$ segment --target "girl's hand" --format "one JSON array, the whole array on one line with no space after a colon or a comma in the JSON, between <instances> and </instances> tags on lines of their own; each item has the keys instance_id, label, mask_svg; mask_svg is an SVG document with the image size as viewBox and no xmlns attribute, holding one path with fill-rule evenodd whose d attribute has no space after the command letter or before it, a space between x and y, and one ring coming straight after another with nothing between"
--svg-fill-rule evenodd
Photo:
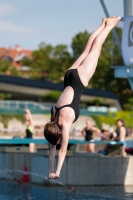
<instances>
[{"instance_id":1,"label":"girl's hand","mask_svg":"<svg viewBox=\"0 0 133 200\"><path fill-rule=\"evenodd\" d=\"M55 173L49 173L49 179L55 179L60 178L58 177L60 176Z\"/></svg>"}]
</instances>

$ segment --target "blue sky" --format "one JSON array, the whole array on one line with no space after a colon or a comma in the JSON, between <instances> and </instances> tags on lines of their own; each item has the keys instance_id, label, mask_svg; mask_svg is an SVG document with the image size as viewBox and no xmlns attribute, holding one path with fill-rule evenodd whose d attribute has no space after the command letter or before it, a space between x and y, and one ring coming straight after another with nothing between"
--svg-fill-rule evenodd
<instances>
[{"instance_id":1,"label":"blue sky","mask_svg":"<svg viewBox=\"0 0 133 200\"><path fill-rule=\"evenodd\" d=\"M58 44L66 44L70 46L72 39L76 34L85 30L91 32L95 29L101 24L101 20L105 15L102 7L99 0L21 0L0 0L0 47L11 47L13 48L17 45L21 45L25 49L37 49L39 44L42 42L53 45L54 46ZM104 0L110 15L123 16L123 0ZM123 26L123 22L120 22L119 26Z\"/></svg>"}]
</instances>

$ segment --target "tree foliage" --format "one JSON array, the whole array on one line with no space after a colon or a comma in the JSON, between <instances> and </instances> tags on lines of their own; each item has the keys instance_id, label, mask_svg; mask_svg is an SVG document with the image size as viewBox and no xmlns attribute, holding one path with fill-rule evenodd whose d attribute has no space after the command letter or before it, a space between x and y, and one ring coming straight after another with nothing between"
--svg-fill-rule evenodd
<instances>
[{"instance_id":1,"label":"tree foliage","mask_svg":"<svg viewBox=\"0 0 133 200\"><path fill-rule=\"evenodd\" d=\"M4 99L8 99L11 98L11 94L7 93L8 94L0 93L0 101Z\"/></svg>"},{"instance_id":2,"label":"tree foliage","mask_svg":"<svg viewBox=\"0 0 133 200\"><path fill-rule=\"evenodd\" d=\"M4 74L8 71L11 64L12 63L2 60L0 60L0 73Z\"/></svg>"},{"instance_id":3,"label":"tree foliage","mask_svg":"<svg viewBox=\"0 0 133 200\"><path fill-rule=\"evenodd\" d=\"M33 58L32 60L26 59L22 61L22 65L30 66L31 72L30 78L34 78L38 79L49 80L53 82L61 82L65 72L69 67L70 65L70 53L68 52L67 45L58 45L54 47L50 45L46 45L45 43L41 43L39 46L39 49L33 52Z\"/></svg>"},{"instance_id":4,"label":"tree foliage","mask_svg":"<svg viewBox=\"0 0 133 200\"><path fill-rule=\"evenodd\" d=\"M49 101L56 102L60 96L61 94L61 92L59 91L51 91L53 92L49 92L44 95L44 99L45 101Z\"/></svg>"},{"instance_id":5,"label":"tree foliage","mask_svg":"<svg viewBox=\"0 0 133 200\"><path fill-rule=\"evenodd\" d=\"M12 64L10 61L2 60L0 60L0 74L5 74L15 76L21 76L21 72L16 69Z\"/></svg>"},{"instance_id":6,"label":"tree foliage","mask_svg":"<svg viewBox=\"0 0 133 200\"><path fill-rule=\"evenodd\" d=\"M90 36L90 34L86 31L82 32L81 32L76 35L72 40L72 42L71 46L73 54L73 58L76 60L81 54L84 50L88 39Z\"/></svg>"},{"instance_id":7,"label":"tree foliage","mask_svg":"<svg viewBox=\"0 0 133 200\"><path fill-rule=\"evenodd\" d=\"M11 94L9 93L4 94L6 93L0 93L0 108L2 105L2 101L5 99L10 99L11 98Z\"/></svg>"}]
</instances>

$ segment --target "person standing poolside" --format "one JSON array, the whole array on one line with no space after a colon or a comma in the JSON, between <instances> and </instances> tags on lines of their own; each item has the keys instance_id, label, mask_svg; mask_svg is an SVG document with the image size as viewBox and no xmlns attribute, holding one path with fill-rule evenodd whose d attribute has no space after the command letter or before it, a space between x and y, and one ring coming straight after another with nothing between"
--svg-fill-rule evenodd
<instances>
[{"instance_id":1,"label":"person standing poolside","mask_svg":"<svg viewBox=\"0 0 133 200\"><path fill-rule=\"evenodd\" d=\"M26 138L33 138L34 132L34 125L31 113L29 109L26 109L25 112L25 117L26 131ZM35 151L35 144L34 143L30 143L29 146L29 151L32 153L36 152Z\"/></svg>"},{"instance_id":2,"label":"person standing poolside","mask_svg":"<svg viewBox=\"0 0 133 200\"><path fill-rule=\"evenodd\" d=\"M102 46L105 40L110 32L116 25L120 21L121 17L116 18L114 17L107 18L109 19L104 18L101 25L92 34L88 40L87 44L83 52L75 62L67 71L64 78L64 90L58 100L54 108L51 109L51 121L45 125L44 131L44 135L46 139L50 144L50 156L49 173L49 177L54 179L59 177L62 166L66 155L69 137L69 133L72 123L78 119L79 115L79 108L80 98L83 91L88 84L89 81L93 75L96 69ZM61 147L59 151L57 167L56 172L54 169L54 162L55 158L56 146L61 141Z\"/></svg>"},{"instance_id":3,"label":"person standing poolside","mask_svg":"<svg viewBox=\"0 0 133 200\"><path fill-rule=\"evenodd\" d=\"M120 141L125 142L126 132L126 130L124 122L122 119L118 119L116 123L117 126L116 131L116 136L115 140L118 141Z\"/></svg>"},{"instance_id":4,"label":"person standing poolside","mask_svg":"<svg viewBox=\"0 0 133 200\"><path fill-rule=\"evenodd\" d=\"M100 129L96 128L97 127L92 126L92 123L90 119L87 119L86 122L86 126L81 132L85 137L85 141L93 142L94 140L93 133L98 133L96 134L100 135ZM89 144L86 144L86 151L89 152L94 153L95 149L95 144L93 143Z\"/></svg>"}]
</instances>

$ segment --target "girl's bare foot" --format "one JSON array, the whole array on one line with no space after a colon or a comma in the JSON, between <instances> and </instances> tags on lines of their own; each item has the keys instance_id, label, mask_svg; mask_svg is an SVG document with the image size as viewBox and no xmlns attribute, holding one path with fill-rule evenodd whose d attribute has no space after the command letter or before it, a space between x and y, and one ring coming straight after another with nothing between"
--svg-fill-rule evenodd
<instances>
[{"instance_id":1,"label":"girl's bare foot","mask_svg":"<svg viewBox=\"0 0 133 200\"><path fill-rule=\"evenodd\" d=\"M107 18L103 18L102 21L102 26L105 27L106 26Z\"/></svg>"},{"instance_id":2,"label":"girl's bare foot","mask_svg":"<svg viewBox=\"0 0 133 200\"><path fill-rule=\"evenodd\" d=\"M102 23L106 23L107 19L108 18L103 18L102 21Z\"/></svg>"},{"instance_id":3,"label":"girl's bare foot","mask_svg":"<svg viewBox=\"0 0 133 200\"><path fill-rule=\"evenodd\" d=\"M109 19L115 19L115 16L111 16L109 17L107 18Z\"/></svg>"},{"instance_id":4,"label":"girl's bare foot","mask_svg":"<svg viewBox=\"0 0 133 200\"><path fill-rule=\"evenodd\" d=\"M120 21L121 17L120 16L116 18L108 18L106 22L106 25L109 25L114 26Z\"/></svg>"},{"instance_id":5,"label":"girl's bare foot","mask_svg":"<svg viewBox=\"0 0 133 200\"><path fill-rule=\"evenodd\" d=\"M102 20L102 24L104 24L105 25L108 19L115 19L115 16L111 16L108 18L103 18Z\"/></svg>"}]
</instances>

